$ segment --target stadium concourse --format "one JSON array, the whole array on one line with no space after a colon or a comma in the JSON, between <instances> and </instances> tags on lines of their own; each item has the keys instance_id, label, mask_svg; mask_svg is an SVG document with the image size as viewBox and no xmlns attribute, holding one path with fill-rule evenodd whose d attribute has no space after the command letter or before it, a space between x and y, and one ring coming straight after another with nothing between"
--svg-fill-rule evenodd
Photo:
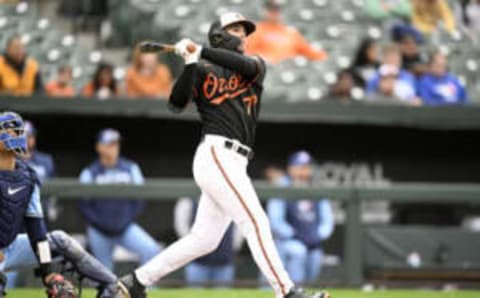
<instances>
[{"instance_id":1,"label":"stadium concourse","mask_svg":"<svg viewBox=\"0 0 480 298\"><path fill-rule=\"evenodd\" d=\"M0 111L14 110L23 116L29 153L22 158L35 170L42 184L43 208L50 229L61 229L71 234L106 267L121 276L146 263L179 238L189 235L199 209L199 191L192 178L192 155L197 145L217 142L242 158L252 158L247 169L262 202L255 214L265 210L279 256L293 283L312 288L332 287L334 298L386 297L432 297L467 298L479 296L480 282L480 182L479 169L480 104L480 0L261 0L0 0ZM245 79L240 75L225 77L210 75L194 89L209 98L209 92L225 93L211 101L234 101L246 109L239 117L230 117L225 125L242 124L247 145L232 139L225 142L210 137L200 138L199 118L181 96L174 109L186 108L184 115L171 114L172 102L168 103L172 89L186 67L182 56L189 56L177 42L186 37L207 48L210 23L230 11L239 12L256 23L256 31L247 37L246 54L264 59L266 72L262 90L246 99L234 92ZM263 268L274 267L263 243L268 225L253 224L256 237L242 238L242 227L225 226L225 235L214 252L196 260L157 283L161 287L192 287L192 290L151 290L148 297L273 297L265 290L267 279L260 273L247 247L260 238L256 251L264 254ZM7 273L10 297L43 297L42 290L28 289L40 285L30 270ZM142 50L138 43L147 40L176 46L176 52L155 53ZM256 118L258 97L262 105L255 143L249 117ZM259 290L198 290L203 287L223 288L246 287ZM433 291L386 291L394 287L428 289ZM255 60L255 74L264 68L260 60ZM4 251L0 248L0 271ZM334 290L347 286L355 290Z\"/></svg>"}]
</instances>

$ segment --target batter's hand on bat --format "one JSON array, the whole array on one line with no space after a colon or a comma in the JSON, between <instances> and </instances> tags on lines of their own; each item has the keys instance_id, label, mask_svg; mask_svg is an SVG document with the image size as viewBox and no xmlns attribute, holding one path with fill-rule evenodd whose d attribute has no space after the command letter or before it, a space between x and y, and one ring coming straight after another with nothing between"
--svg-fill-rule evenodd
<instances>
[{"instance_id":1,"label":"batter's hand on bat","mask_svg":"<svg viewBox=\"0 0 480 298\"><path fill-rule=\"evenodd\" d=\"M183 57L185 61L185 64L189 64L198 63L200 57L202 46L198 45L190 39L186 38L175 44L175 53Z\"/></svg>"}]
</instances>

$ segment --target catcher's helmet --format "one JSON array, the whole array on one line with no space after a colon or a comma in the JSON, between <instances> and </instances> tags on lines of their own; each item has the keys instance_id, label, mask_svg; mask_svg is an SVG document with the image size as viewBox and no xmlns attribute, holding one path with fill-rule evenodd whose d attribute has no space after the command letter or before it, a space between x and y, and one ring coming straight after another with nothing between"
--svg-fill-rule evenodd
<instances>
[{"instance_id":1,"label":"catcher's helmet","mask_svg":"<svg viewBox=\"0 0 480 298\"><path fill-rule=\"evenodd\" d=\"M4 145L6 150L13 151L18 154L25 154L27 151L27 139L25 131L25 123L20 115L14 112L5 112L0 115L0 140Z\"/></svg>"},{"instance_id":2,"label":"catcher's helmet","mask_svg":"<svg viewBox=\"0 0 480 298\"><path fill-rule=\"evenodd\" d=\"M229 12L220 16L218 20L214 21L210 27L208 35L210 46L217 48L223 48L236 51L241 42L240 39L228 33L225 29L227 27L234 24L242 24L245 28L247 36L253 33L256 29L256 25L251 21L245 18L242 14L234 12Z\"/></svg>"}]
</instances>

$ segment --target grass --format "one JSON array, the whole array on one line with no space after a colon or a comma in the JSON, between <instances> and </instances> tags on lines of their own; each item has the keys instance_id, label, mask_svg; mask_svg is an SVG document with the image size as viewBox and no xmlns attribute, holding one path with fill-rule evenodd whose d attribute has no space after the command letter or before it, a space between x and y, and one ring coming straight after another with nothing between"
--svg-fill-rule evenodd
<instances>
[{"instance_id":1,"label":"grass","mask_svg":"<svg viewBox=\"0 0 480 298\"><path fill-rule=\"evenodd\" d=\"M365 292L357 290L331 290L332 298L480 298L480 291L462 291L444 292L424 290L396 290ZM148 298L248 298L273 298L272 293L266 291L248 290L155 290L148 293ZM9 291L7 298L45 298L44 290L39 289L28 289L22 290ZM95 297L94 291L86 290L82 298L91 298Z\"/></svg>"}]
</instances>

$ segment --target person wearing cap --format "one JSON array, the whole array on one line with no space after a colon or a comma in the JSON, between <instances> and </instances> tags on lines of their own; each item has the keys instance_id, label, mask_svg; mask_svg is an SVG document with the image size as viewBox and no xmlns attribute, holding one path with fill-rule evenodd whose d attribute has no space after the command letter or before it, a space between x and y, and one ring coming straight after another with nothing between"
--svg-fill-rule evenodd
<instances>
[{"instance_id":1,"label":"person wearing cap","mask_svg":"<svg viewBox=\"0 0 480 298\"><path fill-rule=\"evenodd\" d=\"M265 76L267 70L265 61L259 56L244 55L249 36L255 32L256 24L238 12L230 11L222 14L212 22L208 31L208 45L201 45L188 38L182 39L174 45L174 52L183 58L185 67L173 86L168 105L171 111L178 113L184 111L190 103L196 104L202 128L192 167L195 181L201 190L195 221L189 233L168 247L146 264L120 278L120 283L127 289L131 297L142 298L147 297L147 289L169 274L181 268L196 259L212 252L217 248L231 223L234 222L246 239L250 250L256 264L268 280L277 298L330 298L329 292L323 291L307 293L293 283L282 263L274 243L267 216L261 204L247 171L248 162L253 158L257 123L261 107Z\"/></svg>"},{"instance_id":2,"label":"person wearing cap","mask_svg":"<svg viewBox=\"0 0 480 298\"><path fill-rule=\"evenodd\" d=\"M447 57L439 51L432 53L429 58L429 64L428 72L420 78L417 87L417 92L425 105L441 105L464 104L468 102L468 96L466 90L457 77L448 71L448 64Z\"/></svg>"},{"instance_id":3,"label":"person wearing cap","mask_svg":"<svg viewBox=\"0 0 480 298\"><path fill-rule=\"evenodd\" d=\"M292 279L297 283L305 284L316 282L321 269L323 256L322 243L332 235L334 228L334 217L329 201L325 199L317 200L307 198L296 201L287 200L280 198L273 198L268 201L267 206L267 212L275 239L281 256ZM289 156L287 170L291 186L306 186L311 185L313 173L313 159L309 153L305 151L299 151Z\"/></svg>"},{"instance_id":4,"label":"person wearing cap","mask_svg":"<svg viewBox=\"0 0 480 298\"><path fill-rule=\"evenodd\" d=\"M108 268L113 270L114 265L112 256L115 246L120 246L137 255L143 264L160 252L160 247L152 237L141 227L135 221L144 208L144 202L127 200L116 197L104 199L84 199L79 204L79 209L87 224L87 237L90 248L95 257ZM144 178L138 164L120 156L120 144L121 138L120 133L116 130L110 128L100 131L97 137L96 150L98 154L98 159L81 171L80 182L86 184L135 184L140 185L144 183Z\"/></svg>"},{"instance_id":5,"label":"person wearing cap","mask_svg":"<svg viewBox=\"0 0 480 298\"><path fill-rule=\"evenodd\" d=\"M40 70L40 66L36 60L28 56L21 38L19 35L13 35L7 40L5 53L0 56L0 94L5 94L19 96L26 96L31 95L34 93L43 92L43 85Z\"/></svg>"},{"instance_id":6,"label":"person wearing cap","mask_svg":"<svg viewBox=\"0 0 480 298\"><path fill-rule=\"evenodd\" d=\"M32 168L34 169L41 183L55 176L55 168L52 156L49 154L37 150L37 131L32 122L30 121L25 121L25 126L24 126L27 137L27 150L26 154L22 155L22 159ZM54 198L49 198L42 201L43 208L47 211L47 219L51 220L55 220L58 214ZM17 285L18 273L13 271L6 273L7 281L6 288L12 288Z\"/></svg>"},{"instance_id":7,"label":"person wearing cap","mask_svg":"<svg viewBox=\"0 0 480 298\"><path fill-rule=\"evenodd\" d=\"M247 49L247 54L256 55L261 55L268 63L276 64L288 59L298 56L303 56L311 60L324 60L328 57L325 52L310 45L298 30L290 26L285 25L282 20L281 13L281 8L279 4L274 1L267 1L265 5L265 16L264 20L258 23L256 31L251 37Z\"/></svg>"},{"instance_id":8,"label":"person wearing cap","mask_svg":"<svg viewBox=\"0 0 480 298\"><path fill-rule=\"evenodd\" d=\"M402 67L413 74L418 77L423 74L427 71L427 62L428 58L421 50L420 45L424 42L421 32L420 32L409 24L404 23L400 23L393 26L391 32L391 37L392 41L396 43L401 51L402 59Z\"/></svg>"},{"instance_id":9,"label":"person wearing cap","mask_svg":"<svg viewBox=\"0 0 480 298\"><path fill-rule=\"evenodd\" d=\"M43 182L54 177L55 175L55 167L52 155L44 152L39 151L37 148L37 130L32 121L25 121L25 129L27 136L27 141L28 151L26 155L25 153L24 159L30 167L32 167L36 172L41 182Z\"/></svg>"},{"instance_id":10,"label":"person wearing cap","mask_svg":"<svg viewBox=\"0 0 480 298\"><path fill-rule=\"evenodd\" d=\"M56 176L56 172L54 160L52 155L48 153L37 150L37 130L31 121L25 121L25 129L27 137L27 143L28 151L23 157L24 161L31 167L34 169L41 183L53 178ZM59 212L55 197L43 198L42 196L42 204L47 213L46 219L52 222L56 221Z\"/></svg>"},{"instance_id":11,"label":"person wearing cap","mask_svg":"<svg viewBox=\"0 0 480 298\"><path fill-rule=\"evenodd\" d=\"M382 64L377 71L367 83L366 92L368 97L374 101L386 99L389 101L414 105L418 105L422 102L416 97L415 90L416 79L411 73L402 68L402 56L399 47L394 44L384 46Z\"/></svg>"}]
</instances>

